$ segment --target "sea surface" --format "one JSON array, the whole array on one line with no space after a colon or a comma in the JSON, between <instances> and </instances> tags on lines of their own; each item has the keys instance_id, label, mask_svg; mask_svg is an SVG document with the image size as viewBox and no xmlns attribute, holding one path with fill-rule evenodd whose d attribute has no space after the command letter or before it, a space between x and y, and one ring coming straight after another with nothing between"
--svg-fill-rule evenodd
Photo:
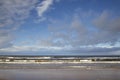
<instances>
[{"instance_id":1,"label":"sea surface","mask_svg":"<svg viewBox=\"0 0 120 80\"><path fill-rule=\"evenodd\" d=\"M120 64L118 63L97 63L93 64L87 63L83 63L81 64L0 64L0 80L120 80Z\"/></svg>"}]
</instances>

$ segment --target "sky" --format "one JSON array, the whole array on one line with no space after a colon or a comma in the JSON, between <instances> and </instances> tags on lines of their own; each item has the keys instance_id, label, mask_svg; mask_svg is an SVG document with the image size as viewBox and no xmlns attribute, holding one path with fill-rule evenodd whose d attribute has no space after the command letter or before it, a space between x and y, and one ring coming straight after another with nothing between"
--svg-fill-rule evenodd
<instances>
[{"instance_id":1,"label":"sky","mask_svg":"<svg viewBox=\"0 0 120 80\"><path fill-rule=\"evenodd\" d=\"M0 0L0 55L120 55L120 0Z\"/></svg>"}]
</instances>

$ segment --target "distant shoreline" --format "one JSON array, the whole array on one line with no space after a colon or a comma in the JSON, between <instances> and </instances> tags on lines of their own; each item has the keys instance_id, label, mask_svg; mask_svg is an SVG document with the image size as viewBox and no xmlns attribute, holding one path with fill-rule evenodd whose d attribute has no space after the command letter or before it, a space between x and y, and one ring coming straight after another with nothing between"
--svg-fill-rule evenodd
<instances>
[{"instance_id":1,"label":"distant shoreline","mask_svg":"<svg viewBox=\"0 0 120 80\"><path fill-rule=\"evenodd\" d=\"M0 62L0 64L75 64L88 63L88 64L91 63L114 63L112 64L120 63L120 61L97 61L91 62L93 61L89 62L85 61L87 62Z\"/></svg>"},{"instance_id":2,"label":"distant shoreline","mask_svg":"<svg viewBox=\"0 0 120 80\"><path fill-rule=\"evenodd\" d=\"M0 55L0 57L120 57L120 55Z\"/></svg>"}]
</instances>

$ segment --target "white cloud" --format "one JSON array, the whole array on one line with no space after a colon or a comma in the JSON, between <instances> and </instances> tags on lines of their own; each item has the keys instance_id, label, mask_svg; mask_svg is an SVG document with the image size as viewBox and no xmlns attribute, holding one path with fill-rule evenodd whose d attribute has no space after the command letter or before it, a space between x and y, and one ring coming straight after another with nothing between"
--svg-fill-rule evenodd
<instances>
[{"instance_id":1,"label":"white cloud","mask_svg":"<svg viewBox=\"0 0 120 80\"><path fill-rule=\"evenodd\" d=\"M16 22L16 21L19 22L17 21L22 21L27 18L28 18L29 14L30 14L30 10L32 10L35 6L35 2L36 4L38 0L0 0L0 27L2 27L10 25Z\"/></svg>"},{"instance_id":2,"label":"white cloud","mask_svg":"<svg viewBox=\"0 0 120 80\"><path fill-rule=\"evenodd\" d=\"M86 16L87 18L86 20L85 16L83 21L83 17L81 19L81 16L77 14L72 16L71 20L63 19L65 21L57 20L52 20L51 23L48 28L51 33L51 35L47 38L44 40L40 42L42 43L46 43L46 46L55 46L60 47L71 46L71 48L77 48L75 49L86 46L90 46L91 45L94 49L95 47L100 48L113 48L117 45L115 44L117 43L119 47L120 47L120 43L119 45L117 42L119 42L120 38L120 33L119 29L120 31L119 26L120 26L119 17L115 17L109 13L109 15L108 16L108 12L104 11L100 13L92 14L92 12L90 16ZM90 22L86 24L87 19L92 19L89 21ZM85 12L83 12L83 16L84 15ZM108 44L109 42L109 46ZM101 44L103 45L100 45Z\"/></svg>"},{"instance_id":3,"label":"white cloud","mask_svg":"<svg viewBox=\"0 0 120 80\"><path fill-rule=\"evenodd\" d=\"M53 0L43 0L37 7L38 16L41 17L42 17L42 16L49 8L53 3Z\"/></svg>"},{"instance_id":4,"label":"white cloud","mask_svg":"<svg viewBox=\"0 0 120 80\"><path fill-rule=\"evenodd\" d=\"M43 0L36 8L36 4L37 2L38 4L39 0L0 0L0 30L1 28L0 33L0 47L1 49L3 45L4 48L6 46L7 48L7 44L9 47L14 38L12 33L11 35L11 33L20 27L22 23L23 24L25 22L25 18L26 20L30 15L32 9L36 9L37 7L38 15L39 15L37 23L38 22L40 22L46 20L46 18L41 16L43 15L43 13L47 11L49 8L51 4L52 6L53 0ZM9 33L9 37L8 35ZM5 34L7 35L4 35Z\"/></svg>"},{"instance_id":5,"label":"white cloud","mask_svg":"<svg viewBox=\"0 0 120 80\"><path fill-rule=\"evenodd\" d=\"M0 49L0 52L21 52L30 51L28 52L33 51L53 51L56 50L54 51L61 50L63 49L60 47L53 47L55 46L51 47L47 47L36 45L31 46L27 46L23 45L25 46L14 46L6 48Z\"/></svg>"},{"instance_id":6,"label":"white cloud","mask_svg":"<svg viewBox=\"0 0 120 80\"><path fill-rule=\"evenodd\" d=\"M13 52L22 51L30 51L49 50L74 50L78 50L79 52L83 50L79 48L89 48L88 51L92 49L91 48L99 51L100 50L104 48L107 49L111 49L112 51L112 48L116 47L115 44L120 38L120 17L115 18L112 14L112 17L109 12L105 11L104 11L101 13L97 14L97 16L92 14L90 11L88 16L87 12L83 12L84 17L80 18L82 17L78 15L73 15L72 20L67 19L67 21L63 21L59 20L54 20L49 26L49 31L53 33L51 35L50 37L43 40L38 41L39 45L31 46L12 46L13 35L10 33L13 31L10 31L14 29L18 26L15 25L21 25L24 21L24 20L28 18L31 10L36 7L35 6L35 4L39 1L37 0L0 0L0 28L4 30L0 30L0 48L4 48L5 49L0 49L0 51L9 51ZM54 0L42 0L42 2L37 6L37 10L39 18L40 18L38 22L46 20L46 19L43 15L50 7L53 4ZM91 19L92 22L94 23L90 22L87 24L81 19L86 17L88 17L89 18L85 19L87 22L87 19ZM98 30L91 32L93 31L89 30L91 26L93 26ZM105 45L105 42L106 43L110 43L110 45ZM90 25L90 27L89 27L85 25ZM120 44L117 46L120 47ZM104 45L100 45L100 44L104 44ZM102 48L100 49L98 50L98 48ZM83 13L81 12L80 12L81 14ZM60 0L55 0L58 1ZM10 26L12 27L7 27ZM13 47L8 47L11 46Z\"/></svg>"},{"instance_id":7,"label":"white cloud","mask_svg":"<svg viewBox=\"0 0 120 80\"><path fill-rule=\"evenodd\" d=\"M25 19L29 17L31 9L32 10L35 6L35 2L36 4L38 0L0 0L0 48L8 47L12 46L12 43L11 43L14 39L12 32L18 28L25 20Z\"/></svg>"},{"instance_id":8,"label":"white cloud","mask_svg":"<svg viewBox=\"0 0 120 80\"><path fill-rule=\"evenodd\" d=\"M100 44L102 45L99 45L95 46L97 45L82 46L78 48L69 46L60 47L54 46L48 47L38 46L40 45L27 46L23 45L25 46L14 46L7 48L0 49L0 53L8 54L12 53L13 54L24 54L25 56L25 53L33 54L34 53L36 55L41 55L39 54L44 55L48 54L46 55L53 54L51 55L56 54L63 55L61 54L65 55L69 54L70 55L74 54L75 55L85 54L83 55L88 54L86 55L91 54L95 54L93 55L98 54L104 54L102 55L109 54L119 54L120 50L120 46L116 46L106 45L107 46Z\"/></svg>"}]
</instances>

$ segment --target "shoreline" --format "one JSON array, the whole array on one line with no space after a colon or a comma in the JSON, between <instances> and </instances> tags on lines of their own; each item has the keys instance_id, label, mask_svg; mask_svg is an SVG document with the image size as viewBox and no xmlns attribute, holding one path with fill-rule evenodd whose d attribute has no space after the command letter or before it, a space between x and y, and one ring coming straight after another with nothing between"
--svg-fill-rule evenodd
<instances>
[{"instance_id":1,"label":"shoreline","mask_svg":"<svg viewBox=\"0 0 120 80\"><path fill-rule=\"evenodd\" d=\"M69 63L67 64L71 63L74 64L87 63L114 63L112 64L116 63L114 64L119 63L120 63L120 61L93 61L87 62L88 61L84 62L0 62L0 64L65 64Z\"/></svg>"}]
</instances>

